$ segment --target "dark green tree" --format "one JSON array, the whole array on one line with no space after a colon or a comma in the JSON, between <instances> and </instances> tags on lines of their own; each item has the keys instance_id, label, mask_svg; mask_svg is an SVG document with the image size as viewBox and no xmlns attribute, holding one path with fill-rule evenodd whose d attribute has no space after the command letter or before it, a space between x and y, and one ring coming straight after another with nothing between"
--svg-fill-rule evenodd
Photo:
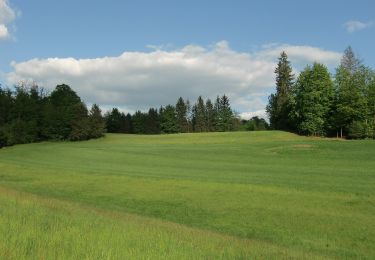
<instances>
[{"instance_id":1,"label":"dark green tree","mask_svg":"<svg viewBox=\"0 0 375 260\"><path fill-rule=\"evenodd\" d=\"M182 97L180 97L177 102L176 105L176 114L177 122L179 130L178 131L182 133L188 132L188 121L187 117L188 109L186 104Z\"/></svg>"},{"instance_id":2,"label":"dark green tree","mask_svg":"<svg viewBox=\"0 0 375 260\"><path fill-rule=\"evenodd\" d=\"M70 131L68 139L72 141L77 141L88 140L90 137L90 126L87 107L86 106L83 102L80 102L72 106L73 116L70 124L71 131Z\"/></svg>"},{"instance_id":3,"label":"dark green tree","mask_svg":"<svg viewBox=\"0 0 375 260\"><path fill-rule=\"evenodd\" d=\"M93 104L90 110L89 115L89 137L92 138L97 138L102 137L104 132L105 132L105 123L101 110L97 104Z\"/></svg>"},{"instance_id":4,"label":"dark green tree","mask_svg":"<svg viewBox=\"0 0 375 260\"><path fill-rule=\"evenodd\" d=\"M215 110L211 100L207 98L205 108L206 109L205 114L207 131L210 132L212 132L216 130L215 125L217 114Z\"/></svg>"},{"instance_id":5,"label":"dark green tree","mask_svg":"<svg viewBox=\"0 0 375 260\"><path fill-rule=\"evenodd\" d=\"M164 133L177 133L179 129L177 122L176 113L175 107L171 105L167 105L165 108L161 108L160 111L160 124L161 132Z\"/></svg>"},{"instance_id":6,"label":"dark green tree","mask_svg":"<svg viewBox=\"0 0 375 260\"><path fill-rule=\"evenodd\" d=\"M270 120L271 128L275 129L284 130L291 130L291 124L289 117L290 112L291 108L291 104L290 97L294 79L294 75L292 73L292 68L288 59L287 54L283 51L280 56L277 66L275 70L276 78L276 93L269 96L269 102L266 108L266 110Z\"/></svg>"},{"instance_id":7,"label":"dark green tree","mask_svg":"<svg viewBox=\"0 0 375 260\"><path fill-rule=\"evenodd\" d=\"M3 89L0 84L0 128L11 121L13 117L12 116L12 112L14 108L14 100L12 96L12 91L9 89Z\"/></svg>"},{"instance_id":8,"label":"dark green tree","mask_svg":"<svg viewBox=\"0 0 375 260\"><path fill-rule=\"evenodd\" d=\"M229 98L225 95L223 95L220 99L218 106L218 111L217 122L218 120L217 126L217 130L220 131L231 131L233 128L233 124L234 114L230 106Z\"/></svg>"},{"instance_id":9,"label":"dark green tree","mask_svg":"<svg viewBox=\"0 0 375 260\"><path fill-rule=\"evenodd\" d=\"M194 131L197 132L203 132L207 131L206 120L205 112L206 114L205 104L203 98L200 96L199 96L196 103L193 107L193 121Z\"/></svg>"},{"instance_id":10,"label":"dark green tree","mask_svg":"<svg viewBox=\"0 0 375 260\"><path fill-rule=\"evenodd\" d=\"M147 115L138 110L132 117L132 119L133 133L138 134L145 134L146 132L146 123Z\"/></svg>"},{"instance_id":11,"label":"dark green tree","mask_svg":"<svg viewBox=\"0 0 375 260\"><path fill-rule=\"evenodd\" d=\"M107 132L112 133L119 133L121 132L122 124L123 120L124 122L124 117L123 119L122 114L117 108L113 108L110 112L105 115L105 120L106 124Z\"/></svg>"},{"instance_id":12,"label":"dark green tree","mask_svg":"<svg viewBox=\"0 0 375 260\"><path fill-rule=\"evenodd\" d=\"M69 139L72 129L73 119L77 124L77 116L74 114L78 112L76 111L82 112L82 102L80 98L68 85L63 84L57 86L51 94L45 107L45 116L44 135L49 139L55 139L64 140Z\"/></svg>"},{"instance_id":13,"label":"dark green tree","mask_svg":"<svg viewBox=\"0 0 375 260\"><path fill-rule=\"evenodd\" d=\"M145 126L145 133L148 134L159 134L160 132L160 125L158 112L156 109L152 108L150 108L146 117Z\"/></svg>"},{"instance_id":14,"label":"dark green tree","mask_svg":"<svg viewBox=\"0 0 375 260\"><path fill-rule=\"evenodd\" d=\"M269 126L265 119L261 118L257 117L259 116L255 116L253 117L245 123L247 125L245 126L247 131L263 131L268 129L269 127Z\"/></svg>"}]
</instances>

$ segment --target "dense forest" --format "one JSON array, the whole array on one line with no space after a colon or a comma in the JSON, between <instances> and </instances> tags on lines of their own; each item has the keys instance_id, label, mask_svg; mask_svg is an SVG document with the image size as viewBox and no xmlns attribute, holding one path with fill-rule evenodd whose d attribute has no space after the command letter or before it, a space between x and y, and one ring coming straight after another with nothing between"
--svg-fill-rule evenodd
<instances>
[{"instance_id":1,"label":"dense forest","mask_svg":"<svg viewBox=\"0 0 375 260\"><path fill-rule=\"evenodd\" d=\"M89 111L76 93L68 85L58 85L50 95L46 95L43 90L35 86L30 87L20 86L15 87L14 91L7 89L0 89L0 147L13 145L14 144L35 142L47 140L70 140L74 141L102 137L105 129L105 123L98 105L94 104Z\"/></svg>"},{"instance_id":2,"label":"dense forest","mask_svg":"<svg viewBox=\"0 0 375 260\"><path fill-rule=\"evenodd\" d=\"M204 100L200 95L194 105L191 105L189 100L184 100L181 96L177 101L175 105L169 105L160 107L159 109L151 108L146 112L137 111L133 115L120 112L116 107L109 112L105 114L105 119L108 132L113 133L155 134L166 133L212 132L216 131L257 130L266 130L268 126L267 122L262 118L254 117L249 120L240 120L236 113L231 109L229 99L226 95L219 97L219 95L213 103L210 99Z\"/></svg>"},{"instance_id":3,"label":"dense forest","mask_svg":"<svg viewBox=\"0 0 375 260\"><path fill-rule=\"evenodd\" d=\"M177 133L245 130L264 130L268 128L267 122L263 119L256 117L249 120L240 120L230 106L229 99L226 95L217 98L213 104L209 98L205 101L200 96L195 104L191 106L189 101L179 98L175 105L162 106L158 109L151 108L146 112L138 111L132 115L121 112L115 107L103 116L100 108L95 103L89 111L85 104L75 92L67 85L58 85L48 96L42 89L35 85L30 87L22 86L16 86L13 90L0 88L0 147L23 143L28 143L49 140L68 140L73 141L86 140L103 136L103 132L116 133L143 134Z\"/></svg>"},{"instance_id":4,"label":"dense forest","mask_svg":"<svg viewBox=\"0 0 375 260\"><path fill-rule=\"evenodd\" d=\"M292 67L285 52L281 53L276 69L276 93L270 95L267 110L271 128L294 132L305 135L346 137L355 139L364 138L375 138L375 71L364 65L356 55L350 46L345 51L340 64L337 68L333 78L325 65L317 63L306 66L296 79L292 73Z\"/></svg>"}]
</instances>

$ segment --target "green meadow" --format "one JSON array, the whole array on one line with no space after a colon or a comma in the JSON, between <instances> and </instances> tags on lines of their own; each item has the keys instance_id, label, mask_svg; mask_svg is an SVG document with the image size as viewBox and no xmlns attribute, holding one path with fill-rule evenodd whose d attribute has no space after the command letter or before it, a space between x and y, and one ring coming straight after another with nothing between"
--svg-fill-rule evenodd
<instances>
[{"instance_id":1,"label":"green meadow","mask_svg":"<svg viewBox=\"0 0 375 260\"><path fill-rule=\"evenodd\" d=\"M354 141L305 137L278 131L262 132L241 132L163 135L135 135L107 134L104 138L80 142L47 142L12 146L0 150L0 259L200 259L298 258L311 259L375 258L375 142L370 140Z\"/></svg>"}]
</instances>

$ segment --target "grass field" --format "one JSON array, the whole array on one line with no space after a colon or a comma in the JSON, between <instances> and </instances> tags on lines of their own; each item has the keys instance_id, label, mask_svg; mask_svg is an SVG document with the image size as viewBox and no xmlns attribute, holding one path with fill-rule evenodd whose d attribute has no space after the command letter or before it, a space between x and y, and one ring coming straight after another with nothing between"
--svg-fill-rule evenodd
<instances>
[{"instance_id":1,"label":"grass field","mask_svg":"<svg viewBox=\"0 0 375 260\"><path fill-rule=\"evenodd\" d=\"M288 133L270 132L253 132L186 134L152 136L118 135L111 134L102 139L83 142L41 143L16 146L0 150L0 259L107 259L140 258L144 259L249 258L375 258L375 141L351 141L301 137Z\"/></svg>"}]
</instances>

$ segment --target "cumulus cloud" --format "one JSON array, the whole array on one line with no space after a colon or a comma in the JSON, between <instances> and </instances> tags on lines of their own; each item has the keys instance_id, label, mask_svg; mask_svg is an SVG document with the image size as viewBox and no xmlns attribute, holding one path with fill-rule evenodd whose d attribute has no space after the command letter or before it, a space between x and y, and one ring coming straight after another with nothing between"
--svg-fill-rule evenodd
<instances>
[{"instance_id":1,"label":"cumulus cloud","mask_svg":"<svg viewBox=\"0 0 375 260\"><path fill-rule=\"evenodd\" d=\"M266 47L257 52L251 53L239 52L231 49L227 42L222 41L208 47L195 45L189 45L182 48L167 51L162 49L156 49L149 52L126 52L116 57L104 57L93 59L62 58L34 59L18 63L12 62L13 71L7 74L7 79L10 84L15 84L20 81L36 82L41 86L50 90L58 84L63 83L70 84L87 103L97 103L105 107L118 106L127 111L142 110L152 107L173 103L181 96L194 102L200 94L205 98L215 99L216 95L227 94L231 100L232 107L244 116L256 114L264 116L264 110L269 93L274 90L274 72L276 60L282 50L286 50L292 61L306 64L316 61L336 65L339 61L342 54L308 46L275 45Z\"/></svg>"},{"instance_id":2,"label":"cumulus cloud","mask_svg":"<svg viewBox=\"0 0 375 260\"><path fill-rule=\"evenodd\" d=\"M16 18L18 14L16 11L9 6L8 0L0 0L0 40L3 39L5 39L9 37L9 32L8 25L12 23Z\"/></svg>"},{"instance_id":3,"label":"cumulus cloud","mask_svg":"<svg viewBox=\"0 0 375 260\"><path fill-rule=\"evenodd\" d=\"M251 119L251 118L256 116L260 118L265 118L265 119L267 118L267 114L265 109L260 109L262 110L258 110L249 112L243 112L239 114L240 118L248 120Z\"/></svg>"},{"instance_id":4,"label":"cumulus cloud","mask_svg":"<svg viewBox=\"0 0 375 260\"><path fill-rule=\"evenodd\" d=\"M368 28L372 27L374 25L374 21L364 22L353 20L352 20L345 23L344 26L347 31L347 32L351 33L362 30Z\"/></svg>"}]
</instances>

